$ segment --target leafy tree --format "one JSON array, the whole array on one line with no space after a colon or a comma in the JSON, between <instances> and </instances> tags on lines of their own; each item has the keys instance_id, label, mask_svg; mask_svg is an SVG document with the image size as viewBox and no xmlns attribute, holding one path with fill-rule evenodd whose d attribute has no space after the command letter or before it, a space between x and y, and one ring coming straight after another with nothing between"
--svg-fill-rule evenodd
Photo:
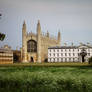
<instances>
[{"instance_id":1,"label":"leafy tree","mask_svg":"<svg viewBox=\"0 0 92 92\"><path fill-rule=\"evenodd\" d=\"M90 57L88 61L90 65L91 63L92 65L92 57Z\"/></svg>"},{"instance_id":2,"label":"leafy tree","mask_svg":"<svg viewBox=\"0 0 92 92\"><path fill-rule=\"evenodd\" d=\"M3 41L5 37L5 34L1 33L0 34L0 41ZM0 12L0 20L2 15Z\"/></svg>"},{"instance_id":3,"label":"leafy tree","mask_svg":"<svg viewBox=\"0 0 92 92\"><path fill-rule=\"evenodd\" d=\"M2 16L1 12L0 15L1 16Z\"/></svg>"},{"instance_id":4,"label":"leafy tree","mask_svg":"<svg viewBox=\"0 0 92 92\"><path fill-rule=\"evenodd\" d=\"M5 34L1 33L0 34L0 41L3 41L5 38Z\"/></svg>"},{"instance_id":5,"label":"leafy tree","mask_svg":"<svg viewBox=\"0 0 92 92\"><path fill-rule=\"evenodd\" d=\"M13 60L14 62L18 62L19 58L18 55L14 54L13 56Z\"/></svg>"},{"instance_id":6,"label":"leafy tree","mask_svg":"<svg viewBox=\"0 0 92 92\"><path fill-rule=\"evenodd\" d=\"M0 20L2 15L0 12Z\"/></svg>"}]
</instances>

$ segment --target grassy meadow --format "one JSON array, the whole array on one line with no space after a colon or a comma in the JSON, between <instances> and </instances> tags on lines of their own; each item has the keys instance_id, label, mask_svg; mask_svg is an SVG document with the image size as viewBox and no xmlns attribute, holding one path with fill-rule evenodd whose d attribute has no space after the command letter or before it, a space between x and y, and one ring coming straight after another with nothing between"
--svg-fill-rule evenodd
<instances>
[{"instance_id":1,"label":"grassy meadow","mask_svg":"<svg viewBox=\"0 0 92 92\"><path fill-rule=\"evenodd\" d=\"M78 64L76 62L76 65L72 64L72 66L67 63L65 67L65 65L64 63L62 64L59 63L55 64L56 63L52 64L49 63L45 64L35 64L31 63L33 64L16 64L4 65L0 65L0 92L32 92L92 92L92 67L87 65L88 64L82 64L84 65Z\"/></svg>"}]
</instances>

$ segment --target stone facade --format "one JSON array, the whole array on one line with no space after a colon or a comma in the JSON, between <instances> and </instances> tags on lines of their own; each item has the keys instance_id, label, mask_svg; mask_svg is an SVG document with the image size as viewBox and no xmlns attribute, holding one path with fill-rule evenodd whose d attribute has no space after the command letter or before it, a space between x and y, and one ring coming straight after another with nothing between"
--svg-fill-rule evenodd
<instances>
[{"instance_id":1,"label":"stone facade","mask_svg":"<svg viewBox=\"0 0 92 92\"><path fill-rule=\"evenodd\" d=\"M1 47L0 50L0 64L8 64L13 63L13 51L10 49L12 48L7 45L4 45L4 47Z\"/></svg>"},{"instance_id":2,"label":"stone facade","mask_svg":"<svg viewBox=\"0 0 92 92\"><path fill-rule=\"evenodd\" d=\"M76 46L61 46L49 47L48 50L48 62L88 62L88 60L91 56L92 58L92 46L91 45L87 45L83 44L82 45Z\"/></svg>"},{"instance_id":3,"label":"stone facade","mask_svg":"<svg viewBox=\"0 0 92 92\"><path fill-rule=\"evenodd\" d=\"M21 52L22 62L40 62L38 63L45 61L48 57L48 47L56 46L60 46L61 42L61 35L59 31L58 33L58 37L57 38L53 37L51 37L49 36L49 32L46 33L48 34L43 35L41 29L40 21L38 19L37 28L37 33L36 34L31 32L29 33L27 33L25 21L23 24L22 33L22 47Z\"/></svg>"}]
</instances>

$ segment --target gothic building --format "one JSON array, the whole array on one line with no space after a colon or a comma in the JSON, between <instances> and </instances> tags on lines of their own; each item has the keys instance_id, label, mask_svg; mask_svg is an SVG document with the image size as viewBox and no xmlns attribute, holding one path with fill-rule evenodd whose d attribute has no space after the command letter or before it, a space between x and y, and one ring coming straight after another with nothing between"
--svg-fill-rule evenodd
<instances>
[{"instance_id":1,"label":"gothic building","mask_svg":"<svg viewBox=\"0 0 92 92\"><path fill-rule=\"evenodd\" d=\"M56 46L60 46L61 42L60 44L61 40L61 35L59 31L58 33L58 37L56 38L50 37L49 32L46 33L48 34L43 35L41 29L40 21L38 19L37 28L37 33L36 34L31 32L29 33L27 33L26 26L25 22L24 22L22 30L22 45L21 54L22 62L41 62L45 61L48 57L48 47Z\"/></svg>"}]
</instances>

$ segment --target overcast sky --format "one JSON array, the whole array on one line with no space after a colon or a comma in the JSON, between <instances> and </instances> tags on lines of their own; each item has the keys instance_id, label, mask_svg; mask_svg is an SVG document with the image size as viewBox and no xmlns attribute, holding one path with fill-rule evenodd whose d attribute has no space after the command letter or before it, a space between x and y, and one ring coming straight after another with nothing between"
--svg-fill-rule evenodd
<instances>
[{"instance_id":1,"label":"overcast sky","mask_svg":"<svg viewBox=\"0 0 92 92\"><path fill-rule=\"evenodd\" d=\"M17 46L20 47L22 46L22 28L23 22L25 19L27 26L27 31L29 32L31 31L36 32L37 22L39 20L40 20L42 32L45 32L46 34L47 30L48 30L51 35L57 36L58 32L59 29L61 32L62 39L61 40L61 44L62 46L65 42L66 43L69 45L71 45L72 41L75 45L77 45L81 42L83 43L87 43L88 42L92 44L92 0L0 0L0 13L2 13L2 17L0 19L0 32L5 33L6 35L6 37L4 41L2 42L0 42L0 47L6 44L10 45L13 49L16 49Z\"/></svg>"}]
</instances>

